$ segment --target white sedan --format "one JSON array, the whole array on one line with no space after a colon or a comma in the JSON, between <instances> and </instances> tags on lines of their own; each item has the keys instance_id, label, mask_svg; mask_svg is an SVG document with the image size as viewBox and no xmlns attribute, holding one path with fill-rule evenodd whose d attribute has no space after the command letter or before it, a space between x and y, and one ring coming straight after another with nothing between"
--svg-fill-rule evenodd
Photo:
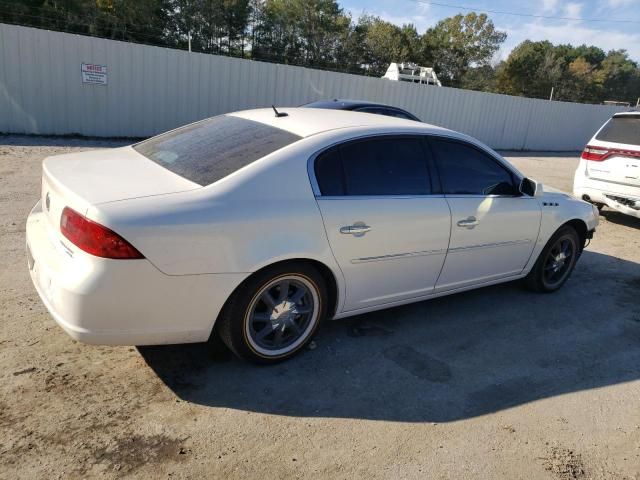
<instances>
[{"instance_id":1,"label":"white sedan","mask_svg":"<svg viewBox=\"0 0 640 480\"><path fill-rule=\"evenodd\" d=\"M27 219L27 247L31 277L40 297L58 324L75 339L93 344L140 345L207 341L215 330L235 354L264 364L288 358L303 348L325 318L340 318L522 278L536 291L553 292L565 283L598 223L597 208L559 192L544 192L541 185L525 177L493 150L466 135L417 122L355 112L294 108L275 113L272 109L249 110L206 119L124 148L47 157L43 163L42 196Z\"/></svg>"}]
</instances>

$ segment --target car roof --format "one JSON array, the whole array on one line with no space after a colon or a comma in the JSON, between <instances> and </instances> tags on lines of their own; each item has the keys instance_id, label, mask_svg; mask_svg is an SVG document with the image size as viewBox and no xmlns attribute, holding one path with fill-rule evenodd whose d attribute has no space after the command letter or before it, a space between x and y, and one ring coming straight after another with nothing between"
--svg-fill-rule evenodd
<instances>
[{"instance_id":1,"label":"car roof","mask_svg":"<svg viewBox=\"0 0 640 480\"><path fill-rule=\"evenodd\" d=\"M425 133L441 133L448 132L463 137L464 135L433 125L394 117L344 110L295 107L297 108L279 108L278 112L288 115L277 117L272 108L255 109L231 113L229 115L254 121L287 131L302 137L306 137L328 131L342 129L363 127L380 128L388 127L394 130L404 130Z\"/></svg>"},{"instance_id":2,"label":"car roof","mask_svg":"<svg viewBox=\"0 0 640 480\"><path fill-rule=\"evenodd\" d=\"M629 110L631 111L619 112L614 114L613 117L630 116L640 116L640 110Z\"/></svg>"},{"instance_id":3,"label":"car roof","mask_svg":"<svg viewBox=\"0 0 640 480\"><path fill-rule=\"evenodd\" d=\"M302 105L302 107L307 108L311 107L312 108L339 109L350 109L368 106L374 106L397 109L398 108L382 103L362 100L342 99L335 99L331 100L321 100Z\"/></svg>"}]
</instances>

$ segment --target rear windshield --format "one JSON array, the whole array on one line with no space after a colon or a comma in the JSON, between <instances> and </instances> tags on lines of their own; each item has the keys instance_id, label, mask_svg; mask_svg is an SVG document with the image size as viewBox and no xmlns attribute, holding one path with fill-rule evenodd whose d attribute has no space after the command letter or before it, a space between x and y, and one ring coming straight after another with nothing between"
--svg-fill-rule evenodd
<instances>
[{"instance_id":1,"label":"rear windshield","mask_svg":"<svg viewBox=\"0 0 640 480\"><path fill-rule=\"evenodd\" d=\"M627 116L623 116L615 117L609 120L596 136L597 140L627 144L640 145L640 115L629 115Z\"/></svg>"},{"instance_id":2,"label":"rear windshield","mask_svg":"<svg viewBox=\"0 0 640 480\"><path fill-rule=\"evenodd\" d=\"M227 115L220 115L151 138L133 146L134 149L154 162L179 175L202 186L208 185L261 158L300 139L298 135L257 122Z\"/></svg>"}]
</instances>

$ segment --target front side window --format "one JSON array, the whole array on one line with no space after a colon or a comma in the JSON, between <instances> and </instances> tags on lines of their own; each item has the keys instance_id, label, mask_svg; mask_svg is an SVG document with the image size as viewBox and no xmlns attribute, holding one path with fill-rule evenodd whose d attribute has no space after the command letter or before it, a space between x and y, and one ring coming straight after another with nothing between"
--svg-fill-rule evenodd
<instances>
[{"instance_id":1,"label":"front side window","mask_svg":"<svg viewBox=\"0 0 640 480\"><path fill-rule=\"evenodd\" d=\"M425 152L421 139L412 137L389 137L387 138L374 138L350 142L324 152L316 159L315 166L316 179L323 196L345 195L349 196L392 195L426 195L431 193L430 183Z\"/></svg>"},{"instance_id":2,"label":"front side window","mask_svg":"<svg viewBox=\"0 0 640 480\"><path fill-rule=\"evenodd\" d=\"M428 140L433 150L440 177L444 194L457 195L517 195L518 193L512 173L487 154L470 145L456 141L433 138Z\"/></svg>"},{"instance_id":3,"label":"front side window","mask_svg":"<svg viewBox=\"0 0 640 480\"><path fill-rule=\"evenodd\" d=\"M166 169L200 185L208 185L223 178L241 168L302 138L280 129L254 121L227 115L220 115L151 138L132 146L135 150Z\"/></svg>"}]
</instances>

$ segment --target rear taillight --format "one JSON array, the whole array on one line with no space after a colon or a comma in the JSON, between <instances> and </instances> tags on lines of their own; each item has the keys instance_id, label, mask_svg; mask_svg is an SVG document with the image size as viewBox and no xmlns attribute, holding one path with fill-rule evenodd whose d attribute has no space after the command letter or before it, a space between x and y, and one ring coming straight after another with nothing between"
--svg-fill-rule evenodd
<instances>
[{"instance_id":1,"label":"rear taillight","mask_svg":"<svg viewBox=\"0 0 640 480\"><path fill-rule=\"evenodd\" d=\"M585 160L596 161L601 161L605 159L609 154L609 150L605 148L602 148L590 146L586 146L582 153L581 158Z\"/></svg>"},{"instance_id":2,"label":"rear taillight","mask_svg":"<svg viewBox=\"0 0 640 480\"><path fill-rule=\"evenodd\" d=\"M99 257L114 259L140 259L144 257L138 250L116 233L109 229L85 217L69 207L65 207L61 215L60 226L61 233L76 246L86 252Z\"/></svg>"},{"instance_id":3,"label":"rear taillight","mask_svg":"<svg viewBox=\"0 0 640 480\"><path fill-rule=\"evenodd\" d=\"M582 152L581 158L585 160L596 161L602 161L612 156L617 156L635 158L640 158L640 151L616 148L596 147L587 145Z\"/></svg>"}]
</instances>

